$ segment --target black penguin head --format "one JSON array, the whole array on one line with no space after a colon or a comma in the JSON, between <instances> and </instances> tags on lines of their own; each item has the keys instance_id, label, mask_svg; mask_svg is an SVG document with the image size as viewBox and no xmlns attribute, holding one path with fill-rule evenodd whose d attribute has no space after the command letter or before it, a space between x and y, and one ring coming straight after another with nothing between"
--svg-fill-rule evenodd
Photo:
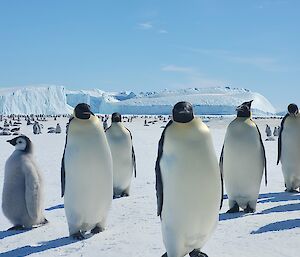
<instances>
[{"instance_id":1,"label":"black penguin head","mask_svg":"<svg viewBox=\"0 0 300 257\"><path fill-rule=\"evenodd\" d=\"M237 117L250 117L251 115L251 105L253 101L252 99L251 101L245 102L241 104L241 105L236 108L237 113Z\"/></svg>"},{"instance_id":2,"label":"black penguin head","mask_svg":"<svg viewBox=\"0 0 300 257\"><path fill-rule=\"evenodd\" d=\"M75 116L76 117L79 119L89 119L91 115L95 115L91 112L89 105L85 103L81 103L77 105L74 110Z\"/></svg>"},{"instance_id":3,"label":"black penguin head","mask_svg":"<svg viewBox=\"0 0 300 257\"><path fill-rule=\"evenodd\" d=\"M115 112L115 113L112 114L112 119L111 117L112 122L121 122L121 118L122 118L120 113Z\"/></svg>"},{"instance_id":4,"label":"black penguin head","mask_svg":"<svg viewBox=\"0 0 300 257\"><path fill-rule=\"evenodd\" d=\"M292 103L293 104L289 104L288 109L289 114L292 115L297 115L299 111L299 110L297 105Z\"/></svg>"},{"instance_id":5,"label":"black penguin head","mask_svg":"<svg viewBox=\"0 0 300 257\"><path fill-rule=\"evenodd\" d=\"M176 103L174 107L173 108L173 120L180 123L186 123L192 121L194 118L192 103L191 105L189 102L183 102L185 101Z\"/></svg>"},{"instance_id":6,"label":"black penguin head","mask_svg":"<svg viewBox=\"0 0 300 257\"><path fill-rule=\"evenodd\" d=\"M21 135L17 137L10 140L6 140L12 145L16 147L15 148L16 150L20 150L26 152L32 152L32 143L30 139L26 136L25 135Z\"/></svg>"}]
</instances>

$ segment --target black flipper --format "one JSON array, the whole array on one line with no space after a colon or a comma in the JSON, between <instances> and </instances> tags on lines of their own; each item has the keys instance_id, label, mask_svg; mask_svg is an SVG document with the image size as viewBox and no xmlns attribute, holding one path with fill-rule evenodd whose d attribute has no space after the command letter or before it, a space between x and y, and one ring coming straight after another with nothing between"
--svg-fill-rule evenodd
<instances>
[{"instance_id":1,"label":"black flipper","mask_svg":"<svg viewBox=\"0 0 300 257\"><path fill-rule=\"evenodd\" d=\"M71 117L69 120L69 122L66 132L66 136L65 145L64 149L63 156L61 164L61 197L65 196L64 195L65 189L65 162L64 164L65 150L67 145L68 131L70 124L70 123L74 118L75 117Z\"/></svg>"},{"instance_id":2,"label":"black flipper","mask_svg":"<svg viewBox=\"0 0 300 257\"><path fill-rule=\"evenodd\" d=\"M281 156L281 150L282 146L281 148L282 142L282 132L284 127L284 123L286 119L289 115L290 114L286 114L284 118L282 119L281 124L279 135L278 140L278 151L277 164L278 166Z\"/></svg>"},{"instance_id":3,"label":"black flipper","mask_svg":"<svg viewBox=\"0 0 300 257\"><path fill-rule=\"evenodd\" d=\"M220 175L221 181L221 185L222 189L221 192L221 196L220 211L223 205L224 189L223 171L223 163L224 147L224 143L223 145L220 158L219 163Z\"/></svg>"},{"instance_id":4,"label":"black flipper","mask_svg":"<svg viewBox=\"0 0 300 257\"><path fill-rule=\"evenodd\" d=\"M267 163L265 149L262 139L260 131L256 123L254 123L256 126L258 132L261 145L263 152L264 162L265 178L265 186L267 186Z\"/></svg>"},{"instance_id":5,"label":"black flipper","mask_svg":"<svg viewBox=\"0 0 300 257\"><path fill-rule=\"evenodd\" d=\"M110 126L103 131L106 132L112 127Z\"/></svg>"},{"instance_id":6,"label":"black flipper","mask_svg":"<svg viewBox=\"0 0 300 257\"><path fill-rule=\"evenodd\" d=\"M136 162L135 153L132 140L132 136L131 131L127 128L126 128L127 130L130 134L132 145L132 157L133 165L134 173L135 179L137 174L136 169Z\"/></svg>"},{"instance_id":7,"label":"black flipper","mask_svg":"<svg viewBox=\"0 0 300 257\"><path fill-rule=\"evenodd\" d=\"M157 205L157 215L160 216L162 211L163 203L163 186L160 167L160 162L163 152L163 147L165 134L166 130L173 122L172 120L168 122L162 133L161 137L159 141L158 148L158 153L156 161L155 169L156 177L156 187Z\"/></svg>"}]
</instances>

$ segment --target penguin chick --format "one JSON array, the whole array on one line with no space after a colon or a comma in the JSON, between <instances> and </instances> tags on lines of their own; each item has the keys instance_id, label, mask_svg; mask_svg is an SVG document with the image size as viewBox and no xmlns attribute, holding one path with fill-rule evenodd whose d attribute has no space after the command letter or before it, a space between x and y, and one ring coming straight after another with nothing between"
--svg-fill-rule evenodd
<instances>
[{"instance_id":1,"label":"penguin chick","mask_svg":"<svg viewBox=\"0 0 300 257\"><path fill-rule=\"evenodd\" d=\"M42 178L33 156L33 148L31 140L26 135L22 135L6 141L15 147L15 151L11 155L6 162L5 167L4 184L2 198L2 209L4 214L14 226L8 230L15 230L31 228L36 225L41 225L49 222L44 218L43 207L43 187Z\"/></svg>"}]
</instances>

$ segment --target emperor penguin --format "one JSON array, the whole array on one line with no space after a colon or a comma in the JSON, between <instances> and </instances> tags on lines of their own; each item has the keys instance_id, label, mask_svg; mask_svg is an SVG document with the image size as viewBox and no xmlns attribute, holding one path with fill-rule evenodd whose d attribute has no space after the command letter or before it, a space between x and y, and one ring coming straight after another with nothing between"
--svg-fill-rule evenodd
<instances>
[{"instance_id":1,"label":"emperor penguin","mask_svg":"<svg viewBox=\"0 0 300 257\"><path fill-rule=\"evenodd\" d=\"M106 219L112 202L113 195L112 172L112 158L108 143L103 129L97 117L90 111L90 106L84 103L79 103L74 110L74 117L71 118L68 126L64 152L62 160L61 175L62 197L64 196L64 207L68 224L70 237L80 240L84 239L84 232L91 230L92 235L104 231Z\"/></svg>"},{"instance_id":2,"label":"emperor penguin","mask_svg":"<svg viewBox=\"0 0 300 257\"><path fill-rule=\"evenodd\" d=\"M5 167L4 184L2 198L2 209L4 214L14 226L8 230L18 230L32 228L33 226L46 224L48 221L44 218L43 197L43 185L42 176L40 171L33 156L33 146L31 141L26 135L21 135L19 136L7 141L16 148L6 162Z\"/></svg>"},{"instance_id":3,"label":"emperor penguin","mask_svg":"<svg viewBox=\"0 0 300 257\"><path fill-rule=\"evenodd\" d=\"M220 168L223 174L225 186L229 201L229 208L228 213L239 212L239 208L241 208L247 213L255 213L257 201L259 194L260 186L264 170L265 170L265 183L267 186L267 174L265 150L259 129L255 123L251 118L251 105L252 101L245 102L236 108L237 116L229 125L226 132L220 160Z\"/></svg>"},{"instance_id":4,"label":"emperor penguin","mask_svg":"<svg viewBox=\"0 0 300 257\"><path fill-rule=\"evenodd\" d=\"M173 109L173 120L169 121L162 133L159 143L155 170L156 176L157 214L161 217L162 234L166 252L162 257L182 257L188 254L192 257L201 257L208 256L200 250L212 234L217 224L219 216L219 209L223 199L222 178L218 165L218 162L214 148L210 131L200 118L195 118L193 112L193 108L191 104L187 102L178 102Z\"/></svg>"},{"instance_id":5,"label":"emperor penguin","mask_svg":"<svg viewBox=\"0 0 300 257\"><path fill-rule=\"evenodd\" d=\"M113 162L113 190L114 198L120 197L129 196L131 180L134 171L135 178L136 176L136 167L135 154L133 145L131 132L122 124L122 119L121 114L117 113L113 113L111 121L112 121L111 126L105 130L106 135L110 148L112 156Z\"/></svg>"},{"instance_id":6,"label":"emperor penguin","mask_svg":"<svg viewBox=\"0 0 300 257\"><path fill-rule=\"evenodd\" d=\"M300 186L300 132L300 116L298 106L295 104L290 104L288 107L288 112L283 119L281 123L278 142L278 151L277 166L281 160L282 170L283 174L285 183L286 191L293 192L298 192L297 190Z\"/></svg>"}]
</instances>

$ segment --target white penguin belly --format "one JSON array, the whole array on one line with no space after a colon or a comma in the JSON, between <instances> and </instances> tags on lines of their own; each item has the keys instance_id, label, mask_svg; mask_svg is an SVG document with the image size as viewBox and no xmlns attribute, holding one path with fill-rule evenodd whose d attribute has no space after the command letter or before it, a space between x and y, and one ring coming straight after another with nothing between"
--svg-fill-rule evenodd
<instances>
[{"instance_id":1,"label":"white penguin belly","mask_svg":"<svg viewBox=\"0 0 300 257\"><path fill-rule=\"evenodd\" d=\"M113 187L121 191L127 189L130 185L133 172L132 149L132 145L130 135L122 134L117 135L113 135L109 133L111 131L107 131L107 138L110 148L112 156L113 162Z\"/></svg>"},{"instance_id":2,"label":"white penguin belly","mask_svg":"<svg viewBox=\"0 0 300 257\"><path fill-rule=\"evenodd\" d=\"M171 133L166 134L164 150L160 163L163 183L163 207L161 216L162 220L162 230L164 242L169 256L182 256L196 248L201 248L212 233L217 223L221 196L221 188L220 175L215 154L213 149L212 142L208 143L209 139L205 135L202 140L196 139L195 141L192 134L189 142L185 139L181 141L180 136Z\"/></svg>"},{"instance_id":3,"label":"white penguin belly","mask_svg":"<svg viewBox=\"0 0 300 257\"><path fill-rule=\"evenodd\" d=\"M111 156L107 142L104 142L105 136L103 135L102 137L98 134L83 133L83 134L74 138L69 137L65 155L66 184L65 191L65 208L68 221L69 224L81 224L83 229L89 230L97 223L105 219L112 201L112 167Z\"/></svg>"},{"instance_id":4,"label":"white penguin belly","mask_svg":"<svg viewBox=\"0 0 300 257\"><path fill-rule=\"evenodd\" d=\"M223 161L223 167L225 186L229 199L237 202L242 208L246 208L248 201L256 201L258 197L264 166L264 160L262 147L256 127L246 126L242 126L240 130L228 128L225 139Z\"/></svg>"},{"instance_id":5,"label":"white penguin belly","mask_svg":"<svg viewBox=\"0 0 300 257\"><path fill-rule=\"evenodd\" d=\"M300 128L300 122L296 120L286 120L284 128L282 134L282 138L281 159L282 169L285 181L289 189L297 189L300 185Z\"/></svg>"}]
</instances>

